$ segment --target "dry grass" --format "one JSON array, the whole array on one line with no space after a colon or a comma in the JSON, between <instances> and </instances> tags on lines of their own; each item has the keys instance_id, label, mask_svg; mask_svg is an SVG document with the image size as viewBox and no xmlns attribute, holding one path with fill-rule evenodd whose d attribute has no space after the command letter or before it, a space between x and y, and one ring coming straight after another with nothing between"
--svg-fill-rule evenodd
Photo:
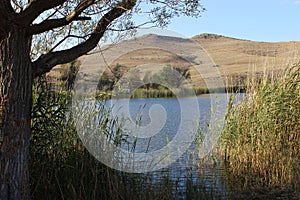
<instances>
[{"instance_id":1,"label":"dry grass","mask_svg":"<svg viewBox=\"0 0 300 200\"><path fill-rule=\"evenodd\" d=\"M230 105L230 110L227 116L226 124L224 132L222 136L222 141L225 158L229 164L229 169L235 178L235 182L241 183L245 188L271 188L278 187L283 188L287 187L300 188L300 170L300 64L296 64L286 70L283 76L275 78L271 80L267 77L261 80L253 79L249 84L245 100L241 103L235 106Z\"/></svg>"}]
</instances>

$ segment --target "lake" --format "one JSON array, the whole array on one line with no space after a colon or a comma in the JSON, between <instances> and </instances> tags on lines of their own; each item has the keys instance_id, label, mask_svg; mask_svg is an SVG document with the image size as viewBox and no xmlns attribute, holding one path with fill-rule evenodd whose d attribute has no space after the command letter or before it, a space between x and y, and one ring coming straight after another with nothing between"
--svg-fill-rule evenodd
<instances>
[{"instance_id":1,"label":"lake","mask_svg":"<svg viewBox=\"0 0 300 200\"><path fill-rule=\"evenodd\" d=\"M179 137L179 142L175 145L187 147L183 153L174 150L175 154L182 154L176 155L170 164L153 171L146 164L147 169L143 174L148 177L151 177L151 181L143 181L144 187L154 187L158 185L160 190L171 187L173 197L177 199L195 198L196 197L201 199L206 198L227 199L234 191L226 181L226 168L221 163L217 154L213 156L208 155L213 147L205 147L207 152L203 152L199 147L206 139L205 135L210 134L209 128L212 124L211 118L219 114L225 114L228 96L225 94L218 94L213 101L210 95L200 96L196 98L154 98L109 100L105 106L112 108L114 116L123 117L129 121L123 124L123 130L131 130L131 133L121 145L125 151L134 151L134 153L149 153L159 151L169 144L178 134L193 135L193 141L189 143ZM169 185L165 183L166 179L173 184ZM236 97L238 102L243 94ZM132 128L136 125L141 128ZM169 152L167 156L171 155L173 152ZM217 146L217 144L209 143L205 145L212 144ZM141 162L135 159L134 162ZM136 168L142 165L135 165ZM219 101L215 101L218 97Z\"/></svg>"},{"instance_id":2,"label":"lake","mask_svg":"<svg viewBox=\"0 0 300 200\"><path fill-rule=\"evenodd\" d=\"M166 199L251 199L267 197L270 191L251 191L244 179L252 179L247 175L240 180L236 180L236 176L228 170L224 157L218 147L219 135L223 128L227 104L229 98L228 94L215 94L186 98L175 98L113 99L105 101L86 101L80 104L88 108L87 114L80 118L80 111L75 117L82 130L77 128L77 132L83 132L80 136L85 146L95 158L111 168L116 169L121 179L121 183L130 191L127 195L140 199L161 197ZM285 199L290 195L289 191L283 191L274 189L271 195ZM243 100L244 94L234 95L234 105ZM94 117L89 116L94 109L99 110Z\"/></svg>"}]
</instances>

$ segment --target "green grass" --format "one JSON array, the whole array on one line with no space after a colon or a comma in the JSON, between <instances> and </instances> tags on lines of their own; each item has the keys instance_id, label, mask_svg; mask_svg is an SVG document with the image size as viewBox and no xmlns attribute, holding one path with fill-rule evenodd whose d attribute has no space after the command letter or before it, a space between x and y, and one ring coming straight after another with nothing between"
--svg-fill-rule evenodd
<instances>
[{"instance_id":1,"label":"green grass","mask_svg":"<svg viewBox=\"0 0 300 200\"><path fill-rule=\"evenodd\" d=\"M245 90L244 86L241 86L237 87L215 88L209 89L200 87L188 88L179 89L175 89L174 92L164 87L160 87L157 89L149 88L151 89L139 88L129 94L124 94L118 93L114 95L112 91L97 91L96 94L96 99L108 99L113 98L115 97L113 96L118 96L120 98L125 98L130 96L130 98L165 98L184 97L197 96L205 94L214 93L235 92L240 92Z\"/></svg>"}]
</instances>

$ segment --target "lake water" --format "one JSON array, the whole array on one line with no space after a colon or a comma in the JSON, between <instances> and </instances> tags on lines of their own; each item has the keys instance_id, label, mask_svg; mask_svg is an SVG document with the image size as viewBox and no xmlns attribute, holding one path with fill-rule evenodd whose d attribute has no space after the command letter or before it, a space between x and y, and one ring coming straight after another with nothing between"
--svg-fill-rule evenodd
<instances>
[{"instance_id":1,"label":"lake water","mask_svg":"<svg viewBox=\"0 0 300 200\"><path fill-rule=\"evenodd\" d=\"M270 195L260 190L258 195L241 180L237 181L234 175L229 172L220 153L213 148L218 146L218 133L222 130L229 96L223 94L202 96L191 98L156 98L107 100L103 106L112 111L107 115L119 120L107 123L104 130L108 131L106 135L118 138L118 133L122 133L122 140L117 145L103 137L99 127L99 120L104 113L99 111L97 117L90 120L88 116L76 116L78 123L83 129L81 137L89 139L86 144L93 144L87 149L100 161L110 167L120 171L121 183L125 185L130 189L135 188L131 195L138 195L139 199L147 199L144 195L157 198L170 199L257 199ZM294 196L287 191L283 192L275 189L275 196L283 200ZM243 101L244 93L235 96L235 102ZM94 103L100 105L97 101L90 101L80 104L84 106ZM97 122L94 126L90 121ZM119 132L119 127L123 128Z\"/></svg>"},{"instance_id":2,"label":"lake water","mask_svg":"<svg viewBox=\"0 0 300 200\"><path fill-rule=\"evenodd\" d=\"M222 115L225 114L228 96L225 94L219 94L213 99L208 95L195 98L156 98L134 99L108 100L106 106L114 109L113 113L117 116L127 118L129 122L125 124L123 129L137 131L134 135L127 138L127 142L122 144L125 150L132 149L137 153L146 153L158 151L168 144L179 134L189 134L195 136L192 143L187 143L183 140L176 145L183 146L188 145L187 150L169 165L157 170L143 173L147 176L151 176L151 182L146 181L141 184L151 185L161 185L161 190L165 187L171 187L173 197L177 199L195 198L200 199L210 198L211 199L227 199L228 195L234 192L226 182L226 170L217 157L205 156L211 149L206 147L207 153L197 147L202 144L200 138L205 142L205 136L203 140L203 135L209 134L212 123L211 118L218 114ZM166 178L172 182L171 186L161 184ZM141 129L132 129L133 124L138 125ZM200 137L199 128L202 130L202 137ZM187 117L186 113L190 116Z\"/></svg>"},{"instance_id":3,"label":"lake water","mask_svg":"<svg viewBox=\"0 0 300 200\"><path fill-rule=\"evenodd\" d=\"M134 99L109 100L108 105L114 108L114 113L119 116L123 116L124 118L128 119L125 124L125 128L129 129L138 124L139 128L134 130L139 133L134 133L138 138L137 143L136 152L140 152L153 151L162 148L167 142L172 140L175 135L179 132L192 132L200 124L203 129L205 126L205 122L209 122L210 118L210 98L209 97L191 98L183 98L179 99L175 98L156 98Z\"/></svg>"}]
</instances>

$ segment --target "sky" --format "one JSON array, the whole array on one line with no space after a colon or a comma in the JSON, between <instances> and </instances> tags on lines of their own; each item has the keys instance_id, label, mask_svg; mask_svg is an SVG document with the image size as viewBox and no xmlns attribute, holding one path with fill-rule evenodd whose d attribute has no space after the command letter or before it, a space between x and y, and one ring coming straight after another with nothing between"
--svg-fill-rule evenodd
<instances>
[{"instance_id":1,"label":"sky","mask_svg":"<svg viewBox=\"0 0 300 200\"><path fill-rule=\"evenodd\" d=\"M187 37L191 37L203 33L212 33L242 39L257 41L275 42L282 41L300 41L300 0L202 0L202 5L207 9L200 18L195 18L181 17L173 19L172 22L167 29Z\"/></svg>"}]
</instances>

